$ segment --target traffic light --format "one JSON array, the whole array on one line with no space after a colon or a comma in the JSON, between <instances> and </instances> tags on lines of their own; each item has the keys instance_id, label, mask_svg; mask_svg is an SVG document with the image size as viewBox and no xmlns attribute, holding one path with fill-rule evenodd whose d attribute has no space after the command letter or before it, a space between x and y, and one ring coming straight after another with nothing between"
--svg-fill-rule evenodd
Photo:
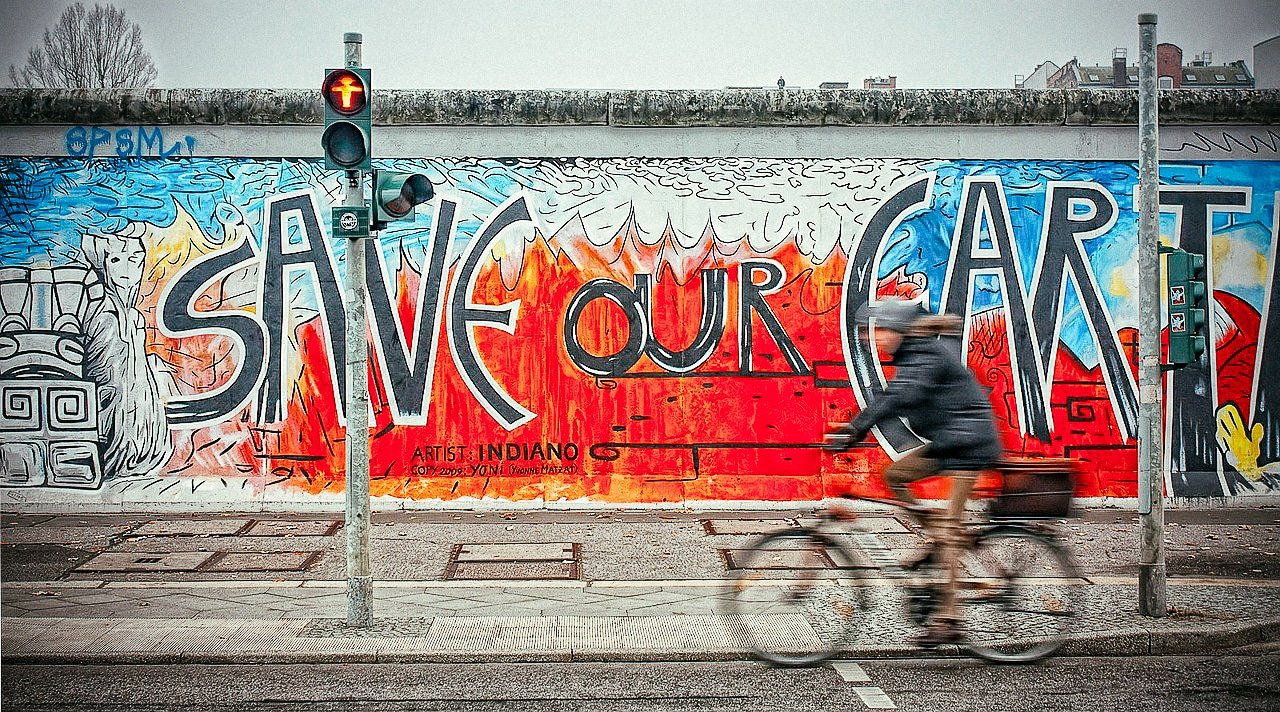
<instances>
[{"instance_id":1,"label":"traffic light","mask_svg":"<svg viewBox=\"0 0 1280 712\"><path fill-rule=\"evenodd\" d=\"M412 220L412 214L415 206L431 199L434 195L434 190L430 181L423 174L374 170L373 175L373 220L372 229L376 231L384 228L388 222L407 218Z\"/></svg>"},{"instance_id":2,"label":"traffic light","mask_svg":"<svg viewBox=\"0 0 1280 712\"><path fill-rule=\"evenodd\" d=\"M327 70L322 87L322 94L325 105L325 127L322 139L326 169L370 171L371 147L370 70L366 68L349 67Z\"/></svg>"},{"instance_id":3,"label":"traffic light","mask_svg":"<svg viewBox=\"0 0 1280 712\"><path fill-rule=\"evenodd\" d=\"M1206 309L1205 261L1203 256L1178 249L1170 249L1167 254L1168 313L1169 317L1168 342L1168 357L1171 365L1182 366L1199 361L1205 351L1206 341L1201 331L1206 322Z\"/></svg>"}]
</instances>

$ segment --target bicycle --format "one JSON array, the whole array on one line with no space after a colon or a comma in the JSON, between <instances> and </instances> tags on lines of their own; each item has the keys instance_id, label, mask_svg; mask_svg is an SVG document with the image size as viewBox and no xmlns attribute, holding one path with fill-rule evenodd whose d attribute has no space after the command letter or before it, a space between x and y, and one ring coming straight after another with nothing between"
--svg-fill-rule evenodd
<instances>
[{"instance_id":1,"label":"bicycle","mask_svg":"<svg viewBox=\"0 0 1280 712\"><path fill-rule=\"evenodd\" d=\"M840 653L860 623L859 614L870 610L869 598L891 599L900 590L908 619L917 626L926 626L937 606L947 576L932 562L938 560L933 544L919 561L906 565L878 538L861 513L830 506L818 512L814 523L768 533L743 550L736 551L721 609L735 634L758 659L779 666L816 665ZM966 633L960 648L984 660L1001 663L1026 663L1041 660L1058 650L1070 634L1088 584L1048 518L1069 515L1072 462L1066 460L1004 461L997 467L1002 483L987 520L964 525L973 543L961 554L957 598ZM845 496L850 499L886 505L905 512L920 526L932 510L886 499ZM867 619L860 622L871 625L885 622Z\"/></svg>"}]
</instances>

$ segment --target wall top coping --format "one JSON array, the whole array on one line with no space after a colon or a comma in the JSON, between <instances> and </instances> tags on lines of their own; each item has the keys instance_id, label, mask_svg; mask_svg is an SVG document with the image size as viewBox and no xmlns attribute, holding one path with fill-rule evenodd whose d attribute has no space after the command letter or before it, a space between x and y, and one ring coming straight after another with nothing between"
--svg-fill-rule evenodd
<instances>
[{"instance_id":1,"label":"wall top coping","mask_svg":"<svg viewBox=\"0 0 1280 712\"><path fill-rule=\"evenodd\" d=\"M1120 126L1137 124L1137 90L1056 89L876 90L765 89L767 90L379 90L373 103L375 125L468 126L526 126L701 127L940 126ZM319 90L232 89L61 90L0 88L0 125L316 125L324 120ZM1160 121L1162 125L1230 124L1267 125L1280 123L1280 90L1181 89L1160 91Z\"/></svg>"}]
</instances>

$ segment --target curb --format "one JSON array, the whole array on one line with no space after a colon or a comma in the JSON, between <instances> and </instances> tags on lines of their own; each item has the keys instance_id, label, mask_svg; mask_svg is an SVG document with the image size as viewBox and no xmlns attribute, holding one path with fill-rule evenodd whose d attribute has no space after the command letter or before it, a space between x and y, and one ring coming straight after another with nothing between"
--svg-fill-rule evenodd
<instances>
[{"instance_id":1,"label":"curb","mask_svg":"<svg viewBox=\"0 0 1280 712\"><path fill-rule=\"evenodd\" d=\"M568 649L540 651L412 651L408 650L226 651L204 651L54 652L6 653L0 657L4 664L50 665L57 664L132 665L354 663L377 664L450 663L572 663L723 662L751 660L752 656L744 650L576 650ZM1056 655L1076 657L1103 657L1199 654L1280 640L1280 615L1243 623L1238 622L1193 628L1150 630L1136 627L1073 636ZM904 645L853 648L835 657L839 659L907 659L971 657L965 650L951 644L930 650Z\"/></svg>"},{"instance_id":2,"label":"curb","mask_svg":"<svg viewBox=\"0 0 1280 712\"><path fill-rule=\"evenodd\" d=\"M1059 653L1067 656L1097 656L1101 657L1143 655L1181 655L1235 648L1251 644L1280 640L1280 617L1269 617L1252 621L1226 623L1209 626L1153 630L1135 627L1099 634L1071 637Z\"/></svg>"}]
</instances>

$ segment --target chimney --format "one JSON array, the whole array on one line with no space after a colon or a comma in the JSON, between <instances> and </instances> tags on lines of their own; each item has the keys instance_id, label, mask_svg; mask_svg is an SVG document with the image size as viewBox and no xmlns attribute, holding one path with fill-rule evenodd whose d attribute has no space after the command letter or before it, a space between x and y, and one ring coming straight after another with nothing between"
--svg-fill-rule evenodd
<instances>
[{"instance_id":1,"label":"chimney","mask_svg":"<svg viewBox=\"0 0 1280 712\"><path fill-rule=\"evenodd\" d=\"M1162 43L1157 46L1157 77L1162 78L1169 78L1174 88L1180 88L1183 80L1183 57L1182 50L1176 45L1169 43Z\"/></svg>"},{"instance_id":2,"label":"chimney","mask_svg":"<svg viewBox=\"0 0 1280 712\"><path fill-rule=\"evenodd\" d=\"M1128 86L1127 60L1127 48L1116 48L1113 50L1112 65L1112 88L1124 88Z\"/></svg>"}]
</instances>

